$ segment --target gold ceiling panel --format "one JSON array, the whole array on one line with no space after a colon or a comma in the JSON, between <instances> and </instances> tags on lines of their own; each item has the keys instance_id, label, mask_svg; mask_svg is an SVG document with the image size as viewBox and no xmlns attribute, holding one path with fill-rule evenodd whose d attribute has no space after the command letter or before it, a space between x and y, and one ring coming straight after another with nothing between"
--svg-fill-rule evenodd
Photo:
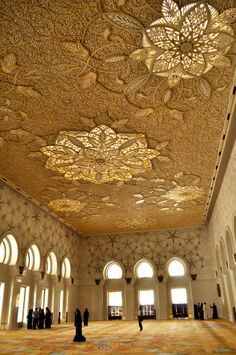
<instances>
[{"instance_id":1,"label":"gold ceiling panel","mask_svg":"<svg viewBox=\"0 0 236 355\"><path fill-rule=\"evenodd\" d=\"M0 174L43 205L50 208L79 232L90 234L201 226L225 121L235 66L235 30L236 6L234 0L182 1L162 0L94 0L86 1L60 0L26 1L10 0L1 2L0 15Z\"/></svg>"}]
</instances>

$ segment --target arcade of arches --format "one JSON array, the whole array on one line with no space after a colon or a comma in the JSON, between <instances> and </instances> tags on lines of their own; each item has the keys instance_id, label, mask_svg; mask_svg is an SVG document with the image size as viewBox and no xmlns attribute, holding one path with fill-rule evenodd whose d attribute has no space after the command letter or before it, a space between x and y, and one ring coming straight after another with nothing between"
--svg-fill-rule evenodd
<instances>
[{"instance_id":1,"label":"arcade of arches","mask_svg":"<svg viewBox=\"0 0 236 355\"><path fill-rule=\"evenodd\" d=\"M12 329L25 326L27 313L30 308L41 307L49 307L53 313L53 322L57 324L59 317L61 322L73 321L75 307L89 308L91 320L125 319L132 320L136 318L137 310L141 305L145 318L168 319L185 317L194 318L194 304L205 301L210 315L210 304L216 303L220 317L229 321L235 321L236 294L236 186L235 182L236 170L236 146L234 146L210 221L206 227L197 228L121 234L80 236L52 216L48 214L2 181L0 187L0 211L1 215L0 234L0 320L2 329Z\"/></svg>"}]
</instances>

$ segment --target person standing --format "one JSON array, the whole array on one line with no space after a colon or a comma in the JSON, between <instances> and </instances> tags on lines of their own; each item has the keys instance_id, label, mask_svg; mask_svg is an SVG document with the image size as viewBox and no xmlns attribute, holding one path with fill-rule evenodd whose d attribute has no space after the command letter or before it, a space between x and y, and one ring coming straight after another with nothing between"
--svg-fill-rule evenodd
<instances>
[{"instance_id":1,"label":"person standing","mask_svg":"<svg viewBox=\"0 0 236 355\"><path fill-rule=\"evenodd\" d=\"M27 316L27 329L32 329L33 323L32 325L33 319L33 309L30 309Z\"/></svg>"},{"instance_id":2,"label":"person standing","mask_svg":"<svg viewBox=\"0 0 236 355\"><path fill-rule=\"evenodd\" d=\"M76 333L73 340L75 342L82 342L86 341L86 339L82 334L82 319L80 310L77 308L75 313L75 317L74 324L76 328Z\"/></svg>"},{"instance_id":3,"label":"person standing","mask_svg":"<svg viewBox=\"0 0 236 355\"><path fill-rule=\"evenodd\" d=\"M203 307L203 319L206 320L208 319L208 315L206 302L204 302Z\"/></svg>"},{"instance_id":4,"label":"person standing","mask_svg":"<svg viewBox=\"0 0 236 355\"><path fill-rule=\"evenodd\" d=\"M88 326L89 312L87 308L85 308L84 315L83 314L84 320L84 326Z\"/></svg>"},{"instance_id":5,"label":"person standing","mask_svg":"<svg viewBox=\"0 0 236 355\"><path fill-rule=\"evenodd\" d=\"M212 306L209 307L211 307L213 311L212 315L212 319L218 319L219 317L218 318L217 305L216 307L215 303L213 303Z\"/></svg>"},{"instance_id":6,"label":"person standing","mask_svg":"<svg viewBox=\"0 0 236 355\"><path fill-rule=\"evenodd\" d=\"M45 320L45 328L51 328L52 320L52 314L48 307L46 307Z\"/></svg>"},{"instance_id":7,"label":"person standing","mask_svg":"<svg viewBox=\"0 0 236 355\"><path fill-rule=\"evenodd\" d=\"M43 329L44 327L44 320L45 316L44 314L44 310L40 308L39 311L39 329Z\"/></svg>"},{"instance_id":8,"label":"person standing","mask_svg":"<svg viewBox=\"0 0 236 355\"><path fill-rule=\"evenodd\" d=\"M33 313L33 329L34 329L38 328L39 322L39 313L38 308L35 308L35 311Z\"/></svg>"},{"instance_id":9,"label":"person standing","mask_svg":"<svg viewBox=\"0 0 236 355\"><path fill-rule=\"evenodd\" d=\"M142 308L140 304L138 312L138 322L140 330L141 332L143 329L143 324L142 326L143 319Z\"/></svg>"}]
</instances>

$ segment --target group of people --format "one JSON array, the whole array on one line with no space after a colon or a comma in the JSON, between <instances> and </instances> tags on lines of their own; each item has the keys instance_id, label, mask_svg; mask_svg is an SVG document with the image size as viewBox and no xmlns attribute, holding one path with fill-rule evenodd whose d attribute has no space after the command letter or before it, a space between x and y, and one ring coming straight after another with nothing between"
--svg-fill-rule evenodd
<instances>
[{"instance_id":1,"label":"group of people","mask_svg":"<svg viewBox=\"0 0 236 355\"><path fill-rule=\"evenodd\" d=\"M200 320L207 320L208 318L208 314L206 302L202 303L194 304L194 318ZM209 306L212 308L212 319L218 319L218 314L217 307L214 302L213 304Z\"/></svg>"},{"instance_id":2,"label":"group of people","mask_svg":"<svg viewBox=\"0 0 236 355\"><path fill-rule=\"evenodd\" d=\"M82 334L82 318L80 310L77 308L75 312L75 319L74 324L76 328L76 333L73 341L76 342L82 342L86 341L86 336L85 338ZM84 326L88 326L89 312L87 308L86 307L83 315L84 325Z\"/></svg>"},{"instance_id":3,"label":"group of people","mask_svg":"<svg viewBox=\"0 0 236 355\"><path fill-rule=\"evenodd\" d=\"M33 309L30 309L27 316L27 329L38 329L51 328L52 320L52 313L48 307L46 307L46 312L44 312L44 309L40 308L35 308L34 312Z\"/></svg>"}]
</instances>

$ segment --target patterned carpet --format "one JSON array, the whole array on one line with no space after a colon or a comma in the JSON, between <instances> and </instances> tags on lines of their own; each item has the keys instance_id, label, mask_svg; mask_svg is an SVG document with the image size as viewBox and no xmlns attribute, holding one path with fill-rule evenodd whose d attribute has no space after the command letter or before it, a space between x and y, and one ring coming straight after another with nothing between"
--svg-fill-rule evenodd
<instances>
[{"instance_id":1,"label":"patterned carpet","mask_svg":"<svg viewBox=\"0 0 236 355\"><path fill-rule=\"evenodd\" d=\"M90 322L88 327L83 328L83 334L88 340L84 343L74 343L73 340L75 329L71 323L64 326L56 326L49 330L30 330L0 331L0 354L49 354L53 355L76 354L132 354L186 355L191 354L205 355L203 354L217 354L236 355L236 324L222 320L212 321L177 320L161 321L149 320L143 322L144 330L140 333L137 322L133 321L114 321Z\"/></svg>"}]
</instances>

